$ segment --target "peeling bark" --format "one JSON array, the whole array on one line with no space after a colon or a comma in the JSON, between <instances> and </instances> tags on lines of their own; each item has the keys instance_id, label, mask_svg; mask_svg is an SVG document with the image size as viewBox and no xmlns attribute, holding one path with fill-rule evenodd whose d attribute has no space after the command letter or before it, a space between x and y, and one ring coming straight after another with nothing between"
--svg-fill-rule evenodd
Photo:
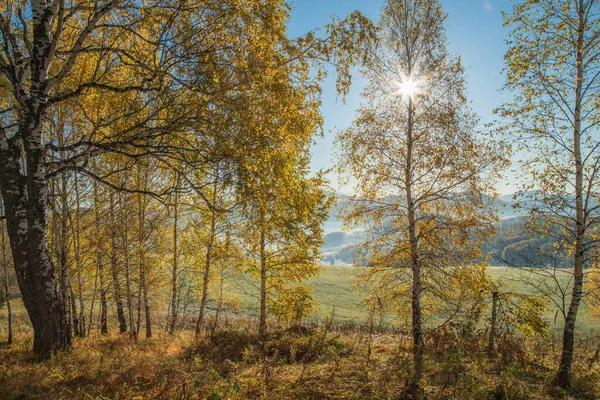
<instances>
[{"instance_id":1,"label":"peeling bark","mask_svg":"<svg viewBox=\"0 0 600 400\"><path fill-rule=\"evenodd\" d=\"M44 163L44 146L42 140L43 122L46 116L48 93L51 87L48 77L48 71L53 49L51 32L59 2L31 1L32 27L31 56L29 66L29 93L25 92L19 79L12 83L19 106L19 122L16 135L9 139L4 131L0 129L0 179L7 215L7 226L17 279L25 307L30 318L34 332L34 352L42 358L49 357L54 351L71 348L71 337L64 302L59 293L57 281L47 242L47 227L48 185Z\"/></svg>"}]
</instances>

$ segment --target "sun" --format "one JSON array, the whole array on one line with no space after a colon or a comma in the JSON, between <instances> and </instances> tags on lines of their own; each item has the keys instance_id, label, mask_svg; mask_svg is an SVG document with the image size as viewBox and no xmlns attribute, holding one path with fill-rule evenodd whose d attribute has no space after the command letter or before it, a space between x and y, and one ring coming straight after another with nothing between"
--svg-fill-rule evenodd
<instances>
[{"instance_id":1,"label":"sun","mask_svg":"<svg viewBox=\"0 0 600 400\"><path fill-rule=\"evenodd\" d=\"M413 99L419 94L421 82L412 78L406 77L401 81L397 83L398 90L396 91L396 95L402 97L406 99Z\"/></svg>"},{"instance_id":2,"label":"sun","mask_svg":"<svg viewBox=\"0 0 600 400\"><path fill-rule=\"evenodd\" d=\"M405 97L415 98L414 97L417 93L418 95L419 87L419 81L412 80L408 80L400 83L399 88L399 94Z\"/></svg>"}]
</instances>

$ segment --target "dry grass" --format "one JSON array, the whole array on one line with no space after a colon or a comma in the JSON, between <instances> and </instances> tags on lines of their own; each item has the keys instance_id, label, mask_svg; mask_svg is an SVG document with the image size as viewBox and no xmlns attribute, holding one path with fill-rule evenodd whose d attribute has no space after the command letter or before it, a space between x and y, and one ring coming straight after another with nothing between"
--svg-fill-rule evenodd
<instances>
[{"instance_id":1,"label":"dry grass","mask_svg":"<svg viewBox=\"0 0 600 400\"><path fill-rule=\"evenodd\" d=\"M255 326L251 321L240 319L229 328L204 337L195 344L192 331L183 331L171 339L161 334L156 338L135 342L126 335L93 336L75 340L73 351L59 354L47 361L37 362L31 354L31 335L21 328L13 346L0 346L0 399L340 399L383 399L400 398L410 371L410 342L406 337L391 333L371 333L366 329L332 329L324 326L291 330L273 330L263 348L255 334ZM481 331L468 338L445 336L429 336L425 385L428 399L600 399L600 365L588 361L596 343L592 340L580 341L577 355L575 387L573 393L562 393L551 386L559 347L556 338L528 340L518 337L508 337L499 342L498 354L492 361L485 356L485 332Z\"/></svg>"}]
</instances>

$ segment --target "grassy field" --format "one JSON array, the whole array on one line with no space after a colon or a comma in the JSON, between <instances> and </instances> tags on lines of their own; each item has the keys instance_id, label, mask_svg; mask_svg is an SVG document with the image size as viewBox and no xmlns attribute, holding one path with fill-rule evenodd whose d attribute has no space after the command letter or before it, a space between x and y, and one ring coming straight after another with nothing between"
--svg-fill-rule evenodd
<instances>
[{"instance_id":1,"label":"grassy field","mask_svg":"<svg viewBox=\"0 0 600 400\"><path fill-rule=\"evenodd\" d=\"M356 288L355 283L358 270L350 266L323 266L319 276L308 281L313 290L315 299L319 305L319 309L316 314L311 316L312 319L322 319L334 313L334 318L337 323L352 323L361 324L367 320L367 312L362 304L366 293L366 288ZM529 272L503 267L491 267L488 274L496 281L502 280L512 291L528 295L536 294L536 289L530 284L534 282L534 276ZM254 281L242 280L235 283L231 289L241 298L241 310L245 313L255 315L258 307L258 289ZM600 320L590 314L584 302L580 310L577 328L588 333L599 332ZM562 329L563 320L555 304L549 303L546 318L551 325L553 330L557 331ZM567 281L569 275L565 272L559 279L564 285ZM387 323L393 323L393 316L389 315L387 319ZM546 283L552 284L549 278Z\"/></svg>"},{"instance_id":2,"label":"grassy field","mask_svg":"<svg viewBox=\"0 0 600 400\"><path fill-rule=\"evenodd\" d=\"M313 321L321 321L325 318L334 315L334 323L339 324L353 324L360 325L367 322L368 314L364 306L363 301L367 293L367 288L357 288L355 284L358 270L350 266L323 266L320 275L306 282L312 287L315 300L318 304L318 310L308 318ZM527 272L504 267L491 267L488 274L496 281L502 280L513 291L532 296L537 291L530 284L533 280L531 275ZM247 315L256 316L258 308L258 290L257 283L249 279L239 279L232 283L228 289L233 297L238 297L240 301L240 312ZM590 334L600 332L600 319L590 313L585 302L581 306L577 322L577 328L581 333ZM554 331L559 332L563 326L563 320L555 305L549 302L545 316ZM17 321L16 326L22 328L28 326L28 318L21 301L13 301L13 312ZM4 334L6 322L6 307L0 308L0 333ZM385 322L388 326L397 325L403 321L397 321L394 315L386 315ZM565 283L569 275L565 273L560 280Z\"/></svg>"},{"instance_id":3,"label":"grassy field","mask_svg":"<svg viewBox=\"0 0 600 400\"><path fill-rule=\"evenodd\" d=\"M325 266L320 276L309 281L321 310L313 318L321 319L335 309L335 327L324 324L290 331L271 326L263 351L258 338L256 321L243 315L230 317L228 325L221 323L215 334L205 331L199 340L194 340L193 325L185 325L172 337L164 332L164 320L155 320L155 333L152 338L135 340L117 332L116 320L111 323L108 336L100 336L95 328L87 338L74 338L73 350L57 354L49 360L40 362L33 358L31 329L21 301L15 299L15 344L5 346L6 308L0 309L0 399L209 399L213 400L272 399L378 399L403 398L403 391L410 374L411 342L408 336L389 331L373 332L363 325L367 315L361 304L365 289L357 290L354 285L357 270L351 267ZM600 398L600 363L593 356L598 349L597 337L584 335L583 330L596 330L597 324L583 308L581 315L573 370L575 378L573 389L567 392L558 389L552 384L560 354L560 335L537 336L524 340L522 335L499 336L494 357L487 356L487 336L480 334L461 336L455 332L439 335L432 331L426 332L424 389L429 399L477 399L594 400ZM234 288L242 299L242 311L252 315L256 309L256 289L252 281L240 280ZM491 267L489 274L496 280L512 281L514 290L526 294L532 291L517 271ZM548 310L547 316L551 320L555 312ZM554 329L561 329L559 319Z\"/></svg>"}]
</instances>

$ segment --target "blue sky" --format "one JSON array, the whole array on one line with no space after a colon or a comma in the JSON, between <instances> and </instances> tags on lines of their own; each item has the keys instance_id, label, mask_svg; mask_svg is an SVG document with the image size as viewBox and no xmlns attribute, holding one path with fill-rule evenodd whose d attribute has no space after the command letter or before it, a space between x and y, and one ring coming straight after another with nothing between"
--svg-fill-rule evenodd
<instances>
[{"instance_id":1,"label":"blue sky","mask_svg":"<svg viewBox=\"0 0 600 400\"><path fill-rule=\"evenodd\" d=\"M501 71L503 67L503 59L506 48L505 40L509 29L502 27L501 10L510 11L510 0L442 0L443 8L449 15L446 26L449 50L460 56L467 71L468 89L473 108L481 118L482 124L493 121L493 109L511 99L508 95L499 93L504 81ZM329 77L324 86L322 111L325 121L325 134L323 138L318 138L312 149L312 171L332 168L335 162L333 151L333 143L336 132L350 124L361 101L360 94L365 82L357 71L352 89L345 103L336 98L334 76ZM299 36L310 30L321 27L330 22L332 16L343 17L355 10L359 10L374 21L378 19L384 0L294 0L288 31L291 36ZM504 194L515 191L508 178L498 184L499 191ZM347 192L349 188L339 188L335 173L328 174L334 189Z\"/></svg>"}]
</instances>

